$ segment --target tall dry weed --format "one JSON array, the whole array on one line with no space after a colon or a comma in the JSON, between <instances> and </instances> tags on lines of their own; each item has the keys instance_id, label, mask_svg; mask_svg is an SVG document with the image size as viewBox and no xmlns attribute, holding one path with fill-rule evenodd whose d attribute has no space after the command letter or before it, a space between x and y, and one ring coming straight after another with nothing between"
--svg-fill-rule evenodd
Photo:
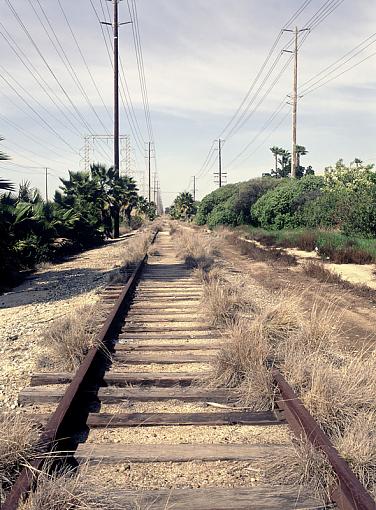
<instances>
[{"instance_id":1,"label":"tall dry weed","mask_svg":"<svg viewBox=\"0 0 376 510\"><path fill-rule=\"evenodd\" d=\"M214 240L205 236L200 233L185 229L177 232L179 249L178 256L184 260L186 265L190 268L199 268L205 271L207 271L213 266L215 258L219 253L219 250Z\"/></svg>"},{"instance_id":2,"label":"tall dry weed","mask_svg":"<svg viewBox=\"0 0 376 510\"><path fill-rule=\"evenodd\" d=\"M77 308L65 316L54 320L43 332L39 340L40 345L46 353L42 363L48 366L69 371L75 370L80 364L91 347L97 345L96 336L93 326L93 322L95 314L95 308L91 305L84 305Z\"/></svg>"},{"instance_id":3,"label":"tall dry weed","mask_svg":"<svg viewBox=\"0 0 376 510\"><path fill-rule=\"evenodd\" d=\"M134 504L124 505L117 496L110 483L106 483L93 475L83 466L79 471L73 470L66 470L62 472L56 472L49 473L47 470L39 473L35 488L26 501L19 506L19 510L104 510L108 509L115 510L136 510Z\"/></svg>"},{"instance_id":4,"label":"tall dry weed","mask_svg":"<svg viewBox=\"0 0 376 510\"><path fill-rule=\"evenodd\" d=\"M5 498L5 493L11 486L22 468L33 456L36 452L36 443L38 436L38 430L28 418L17 414L0 414L0 504Z\"/></svg>"}]
</instances>

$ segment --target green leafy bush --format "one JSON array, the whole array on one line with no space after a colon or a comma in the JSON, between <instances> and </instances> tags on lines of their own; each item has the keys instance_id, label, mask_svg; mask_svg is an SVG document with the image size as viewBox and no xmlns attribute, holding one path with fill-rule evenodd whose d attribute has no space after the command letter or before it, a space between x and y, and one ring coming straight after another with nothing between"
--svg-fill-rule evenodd
<instances>
[{"instance_id":1,"label":"green leafy bush","mask_svg":"<svg viewBox=\"0 0 376 510\"><path fill-rule=\"evenodd\" d=\"M257 200L251 210L253 220L262 227L274 229L293 228L302 226L302 210L311 202L317 199L322 194L323 178L318 176L308 175L299 180L291 179L283 179L280 185L271 189Z\"/></svg>"},{"instance_id":2,"label":"green leafy bush","mask_svg":"<svg viewBox=\"0 0 376 510\"><path fill-rule=\"evenodd\" d=\"M235 226L251 222L251 207L258 199L269 190L275 188L281 182L271 178L256 178L248 181L235 184L231 184L218 189L205 197L200 203L196 217L196 222L200 225L207 224L211 229L221 224L226 225Z\"/></svg>"}]
</instances>

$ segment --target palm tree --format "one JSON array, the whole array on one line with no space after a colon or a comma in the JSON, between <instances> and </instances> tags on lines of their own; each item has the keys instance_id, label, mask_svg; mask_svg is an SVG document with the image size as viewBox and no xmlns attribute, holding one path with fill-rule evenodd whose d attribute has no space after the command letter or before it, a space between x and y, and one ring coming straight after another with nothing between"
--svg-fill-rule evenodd
<instances>
[{"instance_id":1,"label":"palm tree","mask_svg":"<svg viewBox=\"0 0 376 510\"><path fill-rule=\"evenodd\" d=\"M305 155L309 153L308 152L306 149L306 147L300 145L296 145L297 164L297 168L301 167L300 166L300 157Z\"/></svg>"},{"instance_id":2,"label":"palm tree","mask_svg":"<svg viewBox=\"0 0 376 510\"><path fill-rule=\"evenodd\" d=\"M289 176L291 169L291 156L290 152L284 149L281 149L280 154L281 158L279 159L279 163L281 167L278 171L278 177L284 178Z\"/></svg>"},{"instance_id":3,"label":"palm tree","mask_svg":"<svg viewBox=\"0 0 376 510\"><path fill-rule=\"evenodd\" d=\"M278 166L278 156L282 155L284 153L284 149L276 146L274 146L270 148L270 150L274 156L275 160L275 168L273 173L276 177L279 175Z\"/></svg>"},{"instance_id":4,"label":"palm tree","mask_svg":"<svg viewBox=\"0 0 376 510\"><path fill-rule=\"evenodd\" d=\"M4 179L0 178L0 190L11 191L15 190L14 189L14 185L11 182Z\"/></svg>"},{"instance_id":5,"label":"palm tree","mask_svg":"<svg viewBox=\"0 0 376 510\"><path fill-rule=\"evenodd\" d=\"M12 183L11 182L4 179L0 178L0 190L13 191L14 189L14 187ZM0 161L8 160L9 158L6 154L0 151ZM4 139L0 137L0 142Z\"/></svg>"}]
</instances>

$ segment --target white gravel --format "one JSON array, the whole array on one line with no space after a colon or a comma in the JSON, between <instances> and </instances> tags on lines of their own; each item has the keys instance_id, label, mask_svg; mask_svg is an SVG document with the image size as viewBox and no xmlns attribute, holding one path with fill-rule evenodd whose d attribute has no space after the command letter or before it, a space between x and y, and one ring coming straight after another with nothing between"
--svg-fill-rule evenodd
<instances>
[{"instance_id":1,"label":"white gravel","mask_svg":"<svg viewBox=\"0 0 376 510\"><path fill-rule=\"evenodd\" d=\"M1 359L0 384L0 410L16 409L18 392L29 383L29 376L36 369L38 360L43 356L43 352L39 346L37 341L39 334L48 323L58 317L63 316L79 305L95 303L99 299L98 292L108 281L109 276L121 263L122 255L126 250L127 238L115 242L111 241L101 247L87 251L62 263L45 265L20 285L11 291L0 296L0 353Z\"/></svg>"}]
</instances>

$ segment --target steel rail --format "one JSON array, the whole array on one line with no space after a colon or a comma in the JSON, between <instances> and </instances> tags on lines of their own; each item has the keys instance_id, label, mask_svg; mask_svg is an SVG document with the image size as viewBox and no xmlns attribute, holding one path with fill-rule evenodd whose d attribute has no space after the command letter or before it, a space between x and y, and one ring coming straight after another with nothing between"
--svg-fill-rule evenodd
<instances>
[{"instance_id":1,"label":"steel rail","mask_svg":"<svg viewBox=\"0 0 376 510\"><path fill-rule=\"evenodd\" d=\"M19 503L32 489L43 466L49 458L49 453L55 450L57 445L68 438L67 432L72 426L71 421L75 419L75 412L79 411L79 402L85 395L87 386L100 378L99 361L105 355L101 346L110 346L124 316L124 312L132 299L132 294L148 256L146 253L144 257L136 267L114 305L110 314L98 333L96 346L90 349L74 376L58 406L49 419L44 430L40 436L38 443L40 447L39 456L22 469L0 509L5 510L17 510ZM151 243L155 240L158 232L154 232ZM66 452L60 452L55 455L62 455ZM74 453L71 449L65 453Z\"/></svg>"},{"instance_id":2,"label":"steel rail","mask_svg":"<svg viewBox=\"0 0 376 510\"><path fill-rule=\"evenodd\" d=\"M280 399L278 396L276 402L279 408L284 411L285 418L295 434L299 437L304 437L317 449L323 452L331 465L338 479L338 484L331 493L331 498L341 510L376 510L376 503L352 471L348 464L339 454L328 437L306 408L302 402L277 368L273 368L272 374L275 384L279 391Z\"/></svg>"}]
</instances>

